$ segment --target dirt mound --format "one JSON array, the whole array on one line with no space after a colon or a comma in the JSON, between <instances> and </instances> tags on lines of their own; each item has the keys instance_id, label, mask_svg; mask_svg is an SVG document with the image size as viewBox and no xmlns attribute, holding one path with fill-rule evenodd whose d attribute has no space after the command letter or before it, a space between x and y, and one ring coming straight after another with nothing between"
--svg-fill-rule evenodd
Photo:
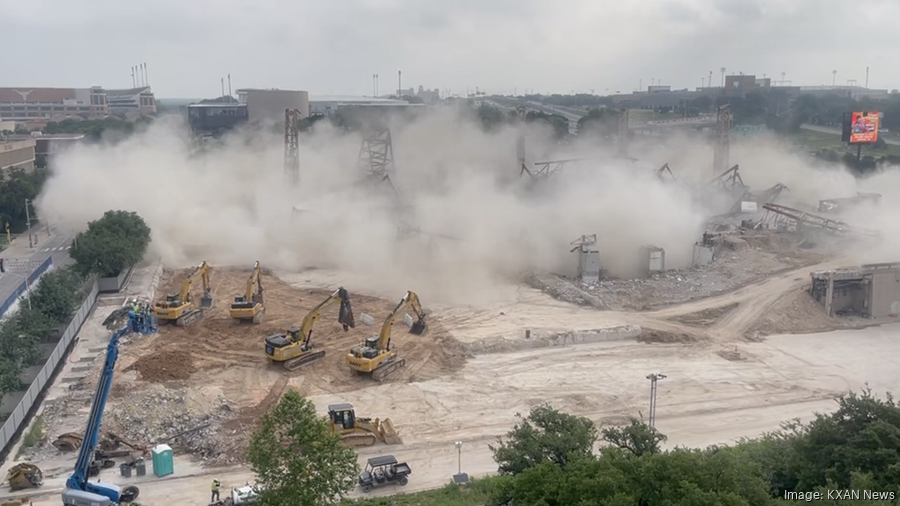
<instances>
[{"instance_id":1,"label":"dirt mound","mask_svg":"<svg viewBox=\"0 0 900 506\"><path fill-rule=\"evenodd\" d=\"M151 355L141 357L123 371L136 371L142 380L153 383L159 383L169 381L185 380L189 379L194 370L192 354L188 351L169 351L163 350Z\"/></svg>"},{"instance_id":2,"label":"dirt mound","mask_svg":"<svg viewBox=\"0 0 900 506\"><path fill-rule=\"evenodd\" d=\"M371 384L371 379L357 376L346 366L345 357L349 350L380 331L382 322L398 301L357 294L347 285L357 326L345 332L337 321L337 307L328 308L316 323L311 338L314 348L326 352L325 359L289 374L277 364L271 364L264 352L266 336L284 332L289 327L300 324L306 313L333 293L333 289L298 289L271 275L263 275L265 318L259 325L238 322L229 317L228 310L234 296L243 292L251 270L213 267L210 272L211 286L216 305L188 327L161 326L159 335L141 354L153 353L160 349L194 353L195 379L221 377L238 367L257 370L240 388L249 396L243 407L255 406L261 400L259 392L267 392L270 385L284 374L305 377L299 388L304 396L353 390ZM447 333L437 318L429 320L427 332L421 336L410 334L401 316L393 327L391 346L407 361L407 366L391 376L387 381L413 381L429 379L457 370L464 365L466 354L461 344ZM164 273L160 293L170 293L180 289L180 283L191 273L191 269ZM362 312L375 318L375 326L366 326L359 317ZM199 296L200 287L193 287L194 296Z\"/></svg>"},{"instance_id":3,"label":"dirt mound","mask_svg":"<svg viewBox=\"0 0 900 506\"><path fill-rule=\"evenodd\" d=\"M707 327L712 325L717 322L720 318L737 307L739 303L733 303L723 306L704 310L692 313L680 315L671 318L671 320L697 327Z\"/></svg>"},{"instance_id":4,"label":"dirt mound","mask_svg":"<svg viewBox=\"0 0 900 506\"><path fill-rule=\"evenodd\" d=\"M787 294L779 300L773 310L769 312L750 329L744 334L748 339L757 340L765 336L776 334L795 334L830 331L847 326L844 322L827 316L822 305L818 304L803 288Z\"/></svg>"},{"instance_id":5,"label":"dirt mound","mask_svg":"<svg viewBox=\"0 0 900 506\"><path fill-rule=\"evenodd\" d=\"M693 335L687 334L656 330L657 329L644 328L641 334L637 339L639 342L648 343L694 343L699 341L698 337Z\"/></svg>"}]
</instances>

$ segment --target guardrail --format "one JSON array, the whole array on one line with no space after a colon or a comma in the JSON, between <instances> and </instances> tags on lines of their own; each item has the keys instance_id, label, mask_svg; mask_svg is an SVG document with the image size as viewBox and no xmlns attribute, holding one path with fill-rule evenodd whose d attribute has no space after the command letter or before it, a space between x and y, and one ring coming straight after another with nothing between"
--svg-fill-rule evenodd
<instances>
[{"instance_id":1,"label":"guardrail","mask_svg":"<svg viewBox=\"0 0 900 506\"><path fill-rule=\"evenodd\" d=\"M95 278L85 299L74 315L72 320L39 373L29 387L24 396L5 422L0 430L0 456L8 453L8 447L18 433L29 420L32 409L49 383L67 350L94 306L98 293L98 284Z\"/></svg>"},{"instance_id":2,"label":"guardrail","mask_svg":"<svg viewBox=\"0 0 900 506\"><path fill-rule=\"evenodd\" d=\"M22 282L6 300L0 306L0 316L1 318L17 299L19 296L27 291L28 287L32 285L52 264L52 257L48 257L41 265L29 274L27 282L24 279Z\"/></svg>"}]
</instances>

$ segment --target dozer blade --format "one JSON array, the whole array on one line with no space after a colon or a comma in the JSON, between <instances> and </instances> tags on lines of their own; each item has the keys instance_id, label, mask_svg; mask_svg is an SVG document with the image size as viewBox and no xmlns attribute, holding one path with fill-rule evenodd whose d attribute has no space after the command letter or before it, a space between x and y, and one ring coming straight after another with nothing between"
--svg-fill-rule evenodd
<instances>
[{"instance_id":1,"label":"dozer blade","mask_svg":"<svg viewBox=\"0 0 900 506\"><path fill-rule=\"evenodd\" d=\"M209 309L213 308L214 304L214 298L210 295L203 295L200 300L200 309Z\"/></svg>"},{"instance_id":2,"label":"dozer blade","mask_svg":"<svg viewBox=\"0 0 900 506\"><path fill-rule=\"evenodd\" d=\"M425 333L427 327L423 318L413 323L413 324L410 328L410 333L416 335L421 335Z\"/></svg>"},{"instance_id":3,"label":"dozer blade","mask_svg":"<svg viewBox=\"0 0 900 506\"><path fill-rule=\"evenodd\" d=\"M325 350L313 353L308 353L304 355L284 362L284 367L289 371L293 371L318 361L325 357L326 353Z\"/></svg>"},{"instance_id":4,"label":"dozer blade","mask_svg":"<svg viewBox=\"0 0 900 506\"><path fill-rule=\"evenodd\" d=\"M381 433L384 443L389 445L398 444L403 444L399 434L390 418L385 418L381 423Z\"/></svg>"},{"instance_id":5,"label":"dozer blade","mask_svg":"<svg viewBox=\"0 0 900 506\"><path fill-rule=\"evenodd\" d=\"M372 379L381 382L388 376L401 368L405 366L405 358L398 358L388 363L383 365L372 372Z\"/></svg>"}]
</instances>

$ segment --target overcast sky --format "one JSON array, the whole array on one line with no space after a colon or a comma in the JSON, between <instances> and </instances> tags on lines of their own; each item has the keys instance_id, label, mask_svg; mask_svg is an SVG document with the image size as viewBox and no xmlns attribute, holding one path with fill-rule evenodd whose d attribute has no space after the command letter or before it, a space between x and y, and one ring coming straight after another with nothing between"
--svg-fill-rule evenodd
<instances>
[{"instance_id":1,"label":"overcast sky","mask_svg":"<svg viewBox=\"0 0 900 506\"><path fill-rule=\"evenodd\" d=\"M765 75L781 80L781 71L795 85L831 84L834 69L838 84L854 78L863 86L869 65L871 88L900 88L900 69L894 54L900 43L900 0L266 0L246 1L224 0L0 0L0 28L5 48L0 54L0 86L131 87L131 66L147 61L150 84L160 98L208 98L221 94L220 78L230 73L233 87L270 87L307 90L312 94L372 95L374 73L380 74L380 94L397 88L397 70L402 70L403 88L421 85L462 94L477 87L490 93L534 92L628 92L654 80L677 88L696 87L713 71L713 83L720 83L722 66L730 73Z\"/></svg>"}]
</instances>

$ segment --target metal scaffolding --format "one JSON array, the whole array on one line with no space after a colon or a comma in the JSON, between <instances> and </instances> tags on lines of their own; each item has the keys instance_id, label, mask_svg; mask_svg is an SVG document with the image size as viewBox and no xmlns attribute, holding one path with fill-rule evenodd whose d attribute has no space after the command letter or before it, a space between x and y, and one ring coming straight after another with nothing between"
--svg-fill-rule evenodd
<instances>
[{"instance_id":1,"label":"metal scaffolding","mask_svg":"<svg viewBox=\"0 0 900 506\"><path fill-rule=\"evenodd\" d=\"M284 168L285 178L289 185L296 186L300 181L299 168L300 164L299 159L299 124L302 118L302 113L296 109L285 109L284 142Z\"/></svg>"},{"instance_id":2,"label":"metal scaffolding","mask_svg":"<svg viewBox=\"0 0 900 506\"><path fill-rule=\"evenodd\" d=\"M714 174L718 174L727 170L730 164L729 160L730 132L732 128L732 114L730 104L724 104L718 108L717 114L716 133L716 138L714 155L713 170Z\"/></svg>"}]
</instances>

